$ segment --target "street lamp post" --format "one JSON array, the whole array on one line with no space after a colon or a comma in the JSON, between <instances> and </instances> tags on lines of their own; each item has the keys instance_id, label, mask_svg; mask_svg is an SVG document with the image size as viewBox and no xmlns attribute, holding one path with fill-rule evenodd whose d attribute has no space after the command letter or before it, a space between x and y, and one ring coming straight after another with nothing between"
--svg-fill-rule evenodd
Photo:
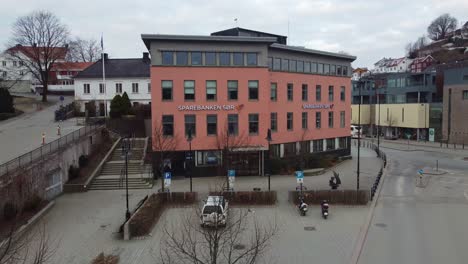
<instances>
[{"instance_id":1,"label":"street lamp post","mask_svg":"<svg viewBox=\"0 0 468 264\"><path fill-rule=\"evenodd\" d=\"M268 163L267 162L268 174L268 191L270 191L271 187L271 178L270 180L271 174L271 164L270 156L271 158L270 151L270 144L272 140L271 133L271 129L268 129L267 131L267 135L266 139L268 142L268 155L267 159Z\"/></svg>"},{"instance_id":2,"label":"street lamp post","mask_svg":"<svg viewBox=\"0 0 468 264\"><path fill-rule=\"evenodd\" d=\"M128 158L131 154L131 149L130 138L127 137L127 138L122 139L122 156L125 160L125 167L126 187L126 212L125 216L127 221L130 217L129 204L128 182Z\"/></svg>"},{"instance_id":3,"label":"street lamp post","mask_svg":"<svg viewBox=\"0 0 468 264\"><path fill-rule=\"evenodd\" d=\"M192 192L192 161L193 157L192 156L191 143L193 139L192 135L192 131L190 128L188 132L187 140L189 143L189 150L188 161L189 159L188 166L188 171L190 179L190 192Z\"/></svg>"},{"instance_id":4,"label":"street lamp post","mask_svg":"<svg viewBox=\"0 0 468 264\"><path fill-rule=\"evenodd\" d=\"M359 186L360 170L360 142L362 130L360 120L361 122L361 103L362 99L361 92L362 81L360 79L359 83L358 88L359 86L359 94L358 113L358 147L357 152L358 150L357 157L357 181L357 190L359 190Z\"/></svg>"}]
</instances>

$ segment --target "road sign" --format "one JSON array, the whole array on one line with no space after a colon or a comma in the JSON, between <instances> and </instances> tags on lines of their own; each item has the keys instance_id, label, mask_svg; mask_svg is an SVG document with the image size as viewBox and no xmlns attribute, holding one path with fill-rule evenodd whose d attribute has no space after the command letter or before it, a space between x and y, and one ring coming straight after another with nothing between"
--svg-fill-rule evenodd
<instances>
[{"instance_id":1,"label":"road sign","mask_svg":"<svg viewBox=\"0 0 468 264\"><path fill-rule=\"evenodd\" d=\"M172 178L171 172L165 172L164 175L164 183L165 187L170 187L171 183L171 176Z\"/></svg>"},{"instance_id":2,"label":"road sign","mask_svg":"<svg viewBox=\"0 0 468 264\"><path fill-rule=\"evenodd\" d=\"M234 185L235 179L235 170L228 170L228 175L229 187L232 189Z\"/></svg>"},{"instance_id":3,"label":"road sign","mask_svg":"<svg viewBox=\"0 0 468 264\"><path fill-rule=\"evenodd\" d=\"M435 133L435 129L433 128L429 128L429 140L430 142L434 142Z\"/></svg>"},{"instance_id":4,"label":"road sign","mask_svg":"<svg viewBox=\"0 0 468 264\"><path fill-rule=\"evenodd\" d=\"M64 100L64 96L60 96L60 101L63 102Z\"/></svg>"},{"instance_id":5,"label":"road sign","mask_svg":"<svg viewBox=\"0 0 468 264\"><path fill-rule=\"evenodd\" d=\"M297 183L303 183L304 178L304 174L303 171L297 171L295 172Z\"/></svg>"},{"instance_id":6,"label":"road sign","mask_svg":"<svg viewBox=\"0 0 468 264\"><path fill-rule=\"evenodd\" d=\"M422 169L419 169L418 172L419 176L422 176L424 172Z\"/></svg>"}]
</instances>

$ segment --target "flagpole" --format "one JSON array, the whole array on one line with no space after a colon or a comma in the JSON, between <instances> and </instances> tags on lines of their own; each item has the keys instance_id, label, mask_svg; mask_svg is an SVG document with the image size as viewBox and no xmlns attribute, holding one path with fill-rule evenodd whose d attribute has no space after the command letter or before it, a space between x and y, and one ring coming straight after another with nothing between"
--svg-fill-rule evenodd
<instances>
[{"instance_id":1,"label":"flagpole","mask_svg":"<svg viewBox=\"0 0 468 264\"><path fill-rule=\"evenodd\" d=\"M105 98L106 94L107 86L106 88L105 73L105 59L104 54L103 37L103 33L101 36L101 41L102 59L102 68L103 76L104 94L104 99L105 115L107 118L107 102Z\"/></svg>"}]
</instances>

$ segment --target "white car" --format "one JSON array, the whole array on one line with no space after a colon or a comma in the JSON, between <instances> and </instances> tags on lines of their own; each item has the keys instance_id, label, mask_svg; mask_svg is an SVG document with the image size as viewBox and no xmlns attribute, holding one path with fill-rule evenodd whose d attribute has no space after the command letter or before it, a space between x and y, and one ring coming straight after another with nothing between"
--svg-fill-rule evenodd
<instances>
[{"instance_id":1,"label":"white car","mask_svg":"<svg viewBox=\"0 0 468 264\"><path fill-rule=\"evenodd\" d=\"M226 226L228 210L228 201L222 196L208 196L207 200L204 203L201 214L200 218L202 227L210 226L211 227Z\"/></svg>"}]
</instances>

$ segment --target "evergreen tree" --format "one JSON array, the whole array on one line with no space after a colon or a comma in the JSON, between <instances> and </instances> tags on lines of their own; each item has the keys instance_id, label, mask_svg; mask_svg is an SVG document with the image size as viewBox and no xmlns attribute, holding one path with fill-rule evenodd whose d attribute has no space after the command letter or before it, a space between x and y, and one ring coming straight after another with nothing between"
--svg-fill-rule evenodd
<instances>
[{"instance_id":1,"label":"evergreen tree","mask_svg":"<svg viewBox=\"0 0 468 264\"><path fill-rule=\"evenodd\" d=\"M0 89L0 113L14 113L15 111L15 110L13 106L13 98L7 89L1 88Z\"/></svg>"},{"instance_id":2,"label":"evergreen tree","mask_svg":"<svg viewBox=\"0 0 468 264\"><path fill-rule=\"evenodd\" d=\"M130 100L127 93L125 92L124 92L121 98L122 100L122 114L125 115L129 114L132 107Z\"/></svg>"},{"instance_id":3,"label":"evergreen tree","mask_svg":"<svg viewBox=\"0 0 468 264\"><path fill-rule=\"evenodd\" d=\"M110 117L113 118L120 118L122 115L123 101L122 97L118 94L112 99L110 106Z\"/></svg>"}]
</instances>

